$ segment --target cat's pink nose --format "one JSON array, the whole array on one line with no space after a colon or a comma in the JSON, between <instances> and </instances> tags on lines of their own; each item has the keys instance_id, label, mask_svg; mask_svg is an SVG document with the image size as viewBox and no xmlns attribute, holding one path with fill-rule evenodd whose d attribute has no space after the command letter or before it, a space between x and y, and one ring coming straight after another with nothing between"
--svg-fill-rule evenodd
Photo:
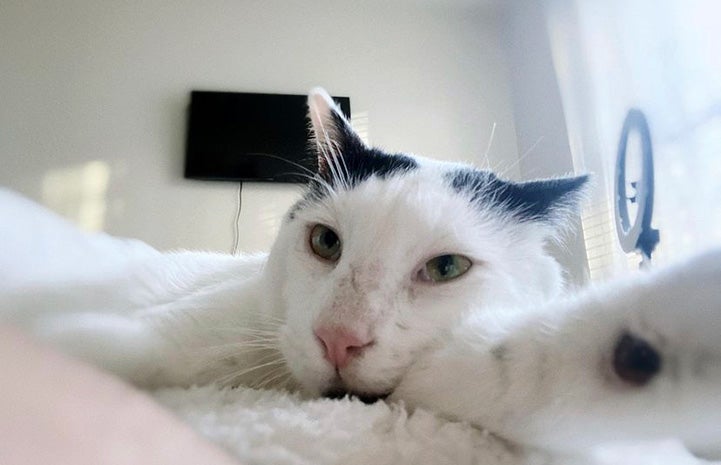
<instances>
[{"instance_id":1,"label":"cat's pink nose","mask_svg":"<svg viewBox=\"0 0 721 465\"><path fill-rule=\"evenodd\" d=\"M373 340L368 337L362 337L357 333L345 328L331 327L321 327L315 330L315 334L323 348L325 358L338 369L345 368L353 357L358 355L366 348L373 344Z\"/></svg>"}]
</instances>

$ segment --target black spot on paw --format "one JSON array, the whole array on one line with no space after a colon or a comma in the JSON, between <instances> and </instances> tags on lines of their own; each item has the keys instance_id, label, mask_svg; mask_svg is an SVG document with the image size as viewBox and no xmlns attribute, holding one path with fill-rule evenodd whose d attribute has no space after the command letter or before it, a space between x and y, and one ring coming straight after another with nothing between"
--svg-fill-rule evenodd
<instances>
[{"instance_id":1,"label":"black spot on paw","mask_svg":"<svg viewBox=\"0 0 721 465\"><path fill-rule=\"evenodd\" d=\"M646 341L627 332L620 336L615 346L613 358L613 369L617 376L624 381L637 386L643 386L649 382L661 371L662 365L662 359L658 351Z\"/></svg>"}]
</instances>

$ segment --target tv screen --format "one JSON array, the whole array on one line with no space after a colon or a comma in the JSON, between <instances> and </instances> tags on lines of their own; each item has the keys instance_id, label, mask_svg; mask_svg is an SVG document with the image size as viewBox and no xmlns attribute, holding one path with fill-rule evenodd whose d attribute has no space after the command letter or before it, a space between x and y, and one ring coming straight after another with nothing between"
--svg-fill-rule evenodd
<instances>
[{"instance_id":1,"label":"tv screen","mask_svg":"<svg viewBox=\"0 0 721 465\"><path fill-rule=\"evenodd\" d=\"M303 95L292 95L203 91L192 91L188 117L185 164L185 177L193 179L238 181L287 182L305 183L307 178L297 173L317 172L317 161L308 144L307 96ZM344 114L350 119L350 99L346 97L334 97Z\"/></svg>"}]
</instances>

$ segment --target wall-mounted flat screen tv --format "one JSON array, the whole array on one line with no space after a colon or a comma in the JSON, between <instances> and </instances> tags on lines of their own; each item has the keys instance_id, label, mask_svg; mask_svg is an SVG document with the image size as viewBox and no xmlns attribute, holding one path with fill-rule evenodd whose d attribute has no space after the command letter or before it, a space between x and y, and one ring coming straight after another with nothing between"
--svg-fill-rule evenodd
<instances>
[{"instance_id":1,"label":"wall-mounted flat screen tv","mask_svg":"<svg viewBox=\"0 0 721 465\"><path fill-rule=\"evenodd\" d=\"M317 172L317 161L308 144L307 96L303 95L292 95L203 91L192 91L186 136L185 177L193 179L237 181L284 182L305 183L308 178L298 173ZM334 97L344 114L350 119L350 99L346 97Z\"/></svg>"}]
</instances>

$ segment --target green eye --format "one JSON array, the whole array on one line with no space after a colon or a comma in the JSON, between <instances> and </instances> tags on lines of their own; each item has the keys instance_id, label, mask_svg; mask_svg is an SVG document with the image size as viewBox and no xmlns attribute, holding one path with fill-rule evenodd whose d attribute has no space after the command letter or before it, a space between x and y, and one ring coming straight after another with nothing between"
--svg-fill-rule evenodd
<instances>
[{"instance_id":1,"label":"green eye","mask_svg":"<svg viewBox=\"0 0 721 465\"><path fill-rule=\"evenodd\" d=\"M434 258L428 261L425 265L419 272L419 278L424 281L443 282L451 280L459 277L466 273L471 268L472 262L467 257L456 254L446 254Z\"/></svg>"},{"instance_id":2,"label":"green eye","mask_svg":"<svg viewBox=\"0 0 721 465\"><path fill-rule=\"evenodd\" d=\"M340 258L341 252L341 242L337 233L328 227L321 224L317 224L311 229L310 236L310 245L313 252L318 256L326 260L335 262Z\"/></svg>"}]
</instances>

